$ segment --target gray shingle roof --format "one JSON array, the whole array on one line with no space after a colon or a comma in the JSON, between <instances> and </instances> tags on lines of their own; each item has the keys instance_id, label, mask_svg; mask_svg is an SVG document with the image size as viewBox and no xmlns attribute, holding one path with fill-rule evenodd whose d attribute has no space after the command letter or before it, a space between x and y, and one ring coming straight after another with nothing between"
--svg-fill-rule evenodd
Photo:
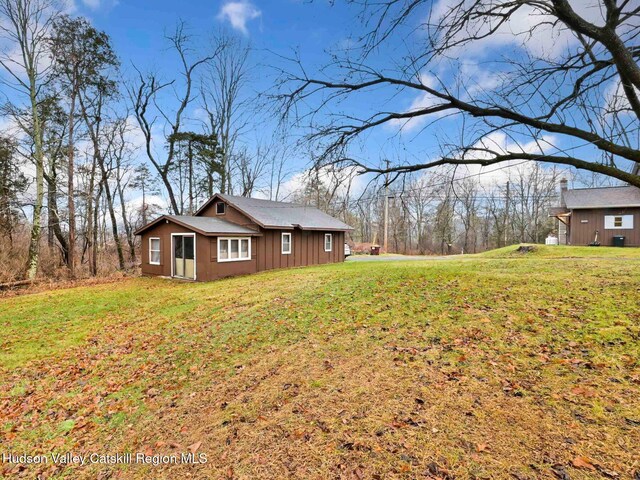
<instances>
[{"instance_id":1,"label":"gray shingle roof","mask_svg":"<svg viewBox=\"0 0 640 480\"><path fill-rule=\"evenodd\" d=\"M298 227L311 230L353 230L350 226L339 220L313 207L296 204L220 194L219 197L242 211L263 226L269 228L291 228Z\"/></svg>"},{"instance_id":2,"label":"gray shingle roof","mask_svg":"<svg viewBox=\"0 0 640 480\"><path fill-rule=\"evenodd\" d=\"M184 227L205 235L220 234L247 235L261 235L257 231L219 218L213 217L187 216L179 215L164 215L138 229L134 234L139 235L149 228L164 220L172 221Z\"/></svg>"},{"instance_id":3,"label":"gray shingle roof","mask_svg":"<svg viewBox=\"0 0 640 480\"><path fill-rule=\"evenodd\" d=\"M565 204L568 209L607 208L640 207L640 189L633 186L623 186L619 187L612 187L581 189L568 190L564 192L563 197Z\"/></svg>"},{"instance_id":4,"label":"gray shingle roof","mask_svg":"<svg viewBox=\"0 0 640 480\"><path fill-rule=\"evenodd\" d=\"M256 231L246 227L232 223L222 219L214 217L208 217L177 215L166 215L165 217L206 234L220 233L227 234L256 234Z\"/></svg>"}]
</instances>

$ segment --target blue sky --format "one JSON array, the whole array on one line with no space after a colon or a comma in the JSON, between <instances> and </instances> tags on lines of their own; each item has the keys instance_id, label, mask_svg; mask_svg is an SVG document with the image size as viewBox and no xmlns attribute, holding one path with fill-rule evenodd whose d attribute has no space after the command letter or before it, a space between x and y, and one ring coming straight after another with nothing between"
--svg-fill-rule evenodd
<instances>
[{"instance_id":1,"label":"blue sky","mask_svg":"<svg viewBox=\"0 0 640 480\"><path fill-rule=\"evenodd\" d=\"M72 14L86 16L97 28L111 35L114 47L122 62L124 79L134 77L133 64L141 70L158 72L163 79L170 80L179 77L177 59L168 49L164 34L173 30L180 19L186 22L197 50L205 51L210 37L223 29L249 42L252 48L250 62L251 72L247 95L272 91L276 73L273 67L293 68L280 57L292 57L296 51L308 72L315 72L329 61L329 52L347 46L351 40L364 32L364 28L357 20L358 7L348 6L343 2L278 0L271 1L249 0L192 0L188 2L124 0L75 0ZM560 55L573 40L562 33L541 30L525 41L513 34L545 20L526 11L514 18L506 31L461 51L455 67L447 67L444 62L418 71L421 81L428 83L437 78L451 83L456 75L461 74L472 88L491 90L498 72L495 61L502 55L517 53L552 56ZM439 121L427 129L425 120L415 120L408 124L390 124L365 134L351 148L350 154L373 165L388 157L393 162L422 163L439 156L441 141L455 142L461 131L460 116ZM432 99L414 92L399 92L389 89L354 96L344 103L334 105L323 113L347 113L363 117L379 108L403 112L429 104ZM396 35L369 60L379 67L393 69L403 53L423 47L421 33L410 26L403 35ZM270 136L276 126L272 112L258 108L250 115L252 122L241 139L250 148ZM288 170L293 173L304 170L308 165L309 158L300 152L290 155ZM455 0L433 0L433 4L425 3L416 18L425 17L430 6L437 13ZM547 137L556 146L549 151L555 153L555 147L569 148L577 146L574 140ZM511 146L511 139L496 134L491 140L502 148ZM199 116L195 102L187 114L194 120ZM490 181L504 181L504 171L490 176ZM582 9L585 15L597 17L597 12ZM460 173L480 172L480 168L472 167ZM583 6L587 0L574 0L573 5ZM165 97L162 101L170 105L171 101ZM141 150L140 161L145 161ZM291 130L299 136L301 131ZM535 150L536 146L524 145Z\"/></svg>"},{"instance_id":2,"label":"blue sky","mask_svg":"<svg viewBox=\"0 0 640 480\"><path fill-rule=\"evenodd\" d=\"M121 0L115 3L111 0L76 0L76 14L87 16L96 27L108 33L121 60L125 77L133 75L133 65L140 69L158 71L165 79L171 79L178 67L175 56L167 51L167 44L163 37L164 33L172 31L179 19L186 22L197 46L205 48L211 36L222 29L240 37L250 43L252 50L250 63L252 70L251 81L248 87L253 93L270 91L274 84L276 72L271 66L289 66L279 56L292 57L295 51L307 67L319 67L328 60L327 51L348 44L349 35L358 34L353 29L355 11L341 4L332 6L326 1L311 2L286 0L245 2L191 0L187 4L166 0L151 2ZM275 127L272 114L258 111L254 118L256 124L242 139L250 146L269 134ZM377 144L369 143L358 154L365 156L381 156L380 148L384 141L380 140ZM290 170L303 170L308 163L307 157L291 158ZM360 106L356 102L350 102L350 109L358 110ZM197 117L196 104L189 114ZM383 132L382 138L387 139L389 132ZM390 144L392 152L396 149Z\"/></svg>"},{"instance_id":3,"label":"blue sky","mask_svg":"<svg viewBox=\"0 0 640 480\"><path fill-rule=\"evenodd\" d=\"M186 22L197 43L206 46L208 37L223 28L248 41L253 49L251 61L253 72L250 88L256 92L267 92L274 86L276 72L272 67L292 68L291 64L283 61L279 56L290 57L297 53L305 67L312 71L326 64L329 59L328 52L348 45L351 37L362 32L354 19L359 10L337 2L334 6L325 1L314 2L286 0L242 2L190 0L188 7L177 2L165 0L150 2L121 0L114 5L111 0L86 0L98 7L90 8L84 3L78 3L78 13L88 16L96 27L106 31L111 37L122 62L125 74L132 74L132 63L144 71L149 69L160 72L166 78L171 78L172 72L177 66L175 57L166 51L167 45L162 36L173 29L180 18ZM392 156L401 154L392 140L396 132L386 129L368 140L362 155ZM349 112L365 112L367 104L356 99L338 109L347 108ZM243 15L233 11L227 13L226 6L242 4L251 10ZM411 95L402 95L393 99L408 108L413 100ZM380 148L389 150L381 153ZM238 23L238 18L245 20ZM267 115L265 121L272 117Z\"/></svg>"}]
</instances>

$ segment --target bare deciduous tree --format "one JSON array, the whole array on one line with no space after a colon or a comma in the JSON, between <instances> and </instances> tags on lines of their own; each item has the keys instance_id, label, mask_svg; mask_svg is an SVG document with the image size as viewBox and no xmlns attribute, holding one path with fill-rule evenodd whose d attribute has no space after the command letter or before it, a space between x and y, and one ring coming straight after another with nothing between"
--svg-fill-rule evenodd
<instances>
[{"instance_id":1,"label":"bare deciduous tree","mask_svg":"<svg viewBox=\"0 0 640 480\"><path fill-rule=\"evenodd\" d=\"M465 0L434 2L423 0L404 2L393 0L353 2L363 8L360 19L368 30L358 48L334 56L332 63L322 70L322 75L310 75L300 63L299 73L283 72L283 91L278 95L285 119L294 116L297 121L319 121L318 112L328 112L331 105L353 98L373 106L371 115L346 114L340 117L332 116L309 137L324 144L322 160L347 162L371 173L411 172L446 164L471 164L488 165L517 160L530 160L565 165L608 176L638 186L640 97L639 32L640 6L630 0L588 0L570 3L566 0ZM453 114L468 119L467 129L475 134L440 157L423 163L406 162L386 168L350 158L349 144L370 130L383 125L405 126L412 122L443 122ZM465 68L464 60L456 60L465 51L493 47L496 51L503 35L510 35L514 42L483 64L483 75L489 76L490 82L475 81ZM407 35L413 35L411 42L397 42L407 47L391 62L376 62L375 55L382 45ZM390 110L385 91L391 96L401 92L414 94L418 100L411 108ZM482 141L489 135L500 131L513 141L513 145L499 148ZM559 46L560 53L536 52L531 46L549 38ZM535 149L524 148L531 141L537 144ZM573 141L573 148L562 148ZM611 100L611 86L616 92ZM528 17L534 21L521 22Z\"/></svg>"},{"instance_id":2,"label":"bare deciduous tree","mask_svg":"<svg viewBox=\"0 0 640 480\"><path fill-rule=\"evenodd\" d=\"M162 82L156 74L143 75L139 70L137 84L129 88L129 94L133 107L134 113L145 140L145 153L157 171L165 187L173 213L178 215L182 213L171 183L170 174L175 162L176 150L176 139L183 123L185 111L193 99L193 89L195 72L202 66L216 58L220 51L219 46L211 53L194 60L190 58L193 53L190 45L191 39L186 30L185 23L179 23L174 33L167 38L178 57L182 68L183 84L178 90L175 80ZM172 86L178 103L176 110L171 114L158 104L158 96ZM168 132L164 138L158 139L154 128L158 115L164 120ZM154 147L158 142L166 143L166 156L161 160L157 157Z\"/></svg>"},{"instance_id":3,"label":"bare deciduous tree","mask_svg":"<svg viewBox=\"0 0 640 480\"><path fill-rule=\"evenodd\" d=\"M29 118L29 128L25 131L33 145L31 159L35 167L35 199L33 205L33 216L27 264L27 276L31 279L35 278L39 264L39 247L41 235L41 217L44 200L44 167L43 136L39 106L40 96L49 79L47 39L51 25L60 9L54 0L0 0L0 36L5 48L0 54L0 65L7 74L7 82L14 90L28 97Z\"/></svg>"},{"instance_id":4,"label":"bare deciduous tree","mask_svg":"<svg viewBox=\"0 0 640 480\"><path fill-rule=\"evenodd\" d=\"M243 90L246 86L248 70L249 47L236 37L222 34L213 41L213 50L218 53L213 61L209 63L208 69L201 86L201 96L203 108L207 115L207 127L211 135L216 135L222 150L222 169L220 183L220 193L232 193L231 177L232 161L236 152L236 142L240 133L246 125L246 115L243 109L246 105L246 100L243 96ZM241 165L242 159L238 159Z\"/></svg>"}]
</instances>

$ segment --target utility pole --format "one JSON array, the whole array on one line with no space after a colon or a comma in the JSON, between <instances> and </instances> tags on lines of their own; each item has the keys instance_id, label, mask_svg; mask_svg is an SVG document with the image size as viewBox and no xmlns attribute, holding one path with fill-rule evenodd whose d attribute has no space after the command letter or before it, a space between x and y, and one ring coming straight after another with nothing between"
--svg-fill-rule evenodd
<instances>
[{"instance_id":1,"label":"utility pole","mask_svg":"<svg viewBox=\"0 0 640 480\"><path fill-rule=\"evenodd\" d=\"M388 253L387 249L388 243L388 211L389 189L389 172L388 172L390 161L385 159L387 171L385 174L385 187L384 210L384 243L383 248L385 253Z\"/></svg>"},{"instance_id":2,"label":"utility pole","mask_svg":"<svg viewBox=\"0 0 640 480\"><path fill-rule=\"evenodd\" d=\"M509 219L510 194L510 183L511 182L507 181L506 186L506 205L505 210L504 233L504 246L507 246L508 238L508 231L507 226Z\"/></svg>"}]
</instances>

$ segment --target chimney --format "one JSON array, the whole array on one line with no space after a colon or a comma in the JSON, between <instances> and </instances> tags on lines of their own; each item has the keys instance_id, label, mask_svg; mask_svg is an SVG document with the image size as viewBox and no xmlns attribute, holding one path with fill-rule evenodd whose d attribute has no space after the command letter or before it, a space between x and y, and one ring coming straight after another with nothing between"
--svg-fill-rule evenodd
<instances>
[{"instance_id":1,"label":"chimney","mask_svg":"<svg viewBox=\"0 0 640 480\"><path fill-rule=\"evenodd\" d=\"M562 178L559 182L560 196L560 204L562 207L566 207L566 203L564 198L564 194L568 189L568 181L566 178Z\"/></svg>"}]
</instances>

